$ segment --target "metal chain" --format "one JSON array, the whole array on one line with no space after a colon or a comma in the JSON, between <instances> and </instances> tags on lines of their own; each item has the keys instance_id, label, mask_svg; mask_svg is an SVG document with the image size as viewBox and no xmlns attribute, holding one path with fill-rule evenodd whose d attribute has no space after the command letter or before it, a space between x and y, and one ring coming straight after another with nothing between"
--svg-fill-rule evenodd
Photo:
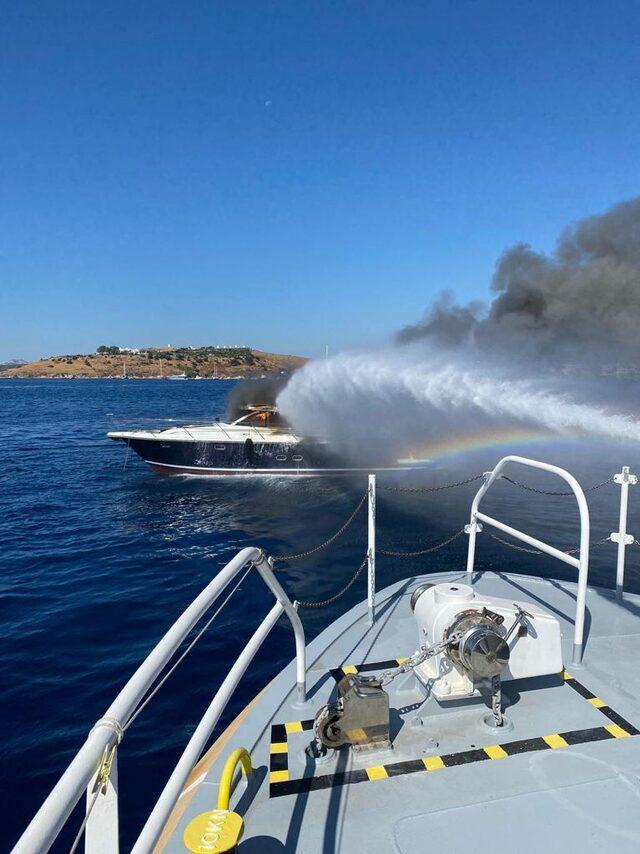
<instances>
[{"instance_id":1,"label":"metal chain","mask_svg":"<svg viewBox=\"0 0 640 854\"><path fill-rule=\"evenodd\" d=\"M541 551L516 545L490 532L487 532L491 538L516 551L522 552L530 554L541 555L545 553ZM607 535L591 545L591 548L598 546L610 540L610 535ZM563 552L564 554L571 555L579 552L580 548L574 548Z\"/></svg>"},{"instance_id":2,"label":"metal chain","mask_svg":"<svg viewBox=\"0 0 640 854\"><path fill-rule=\"evenodd\" d=\"M315 547L304 552L295 554L272 557L271 559L274 564L278 562L300 560L306 558L326 548L334 542L343 534L353 521L367 499L368 495L368 489L363 495L353 512L342 526L329 538Z\"/></svg>"},{"instance_id":3,"label":"metal chain","mask_svg":"<svg viewBox=\"0 0 640 854\"><path fill-rule=\"evenodd\" d=\"M503 726L502 699L501 678L499 674L492 677L491 681L492 695L491 699L494 724L495 727L499 727Z\"/></svg>"},{"instance_id":4,"label":"metal chain","mask_svg":"<svg viewBox=\"0 0 640 854\"><path fill-rule=\"evenodd\" d=\"M379 548L376 549L377 552L386 556L401 557L414 557L435 552L449 544L455 540L465 532L465 528L464 527L449 538L441 542L423 549L408 552L387 550Z\"/></svg>"},{"instance_id":5,"label":"metal chain","mask_svg":"<svg viewBox=\"0 0 640 854\"><path fill-rule=\"evenodd\" d=\"M407 658L397 667L385 671L378 677L378 681L384 687L401 675L413 669L435 655L441 652L462 639L463 635L458 632L454 632L442 641L429 647L425 645L416 650L412 655Z\"/></svg>"},{"instance_id":6,"label":"metal chain","mask_svg":"<svg viewBox=\"0 0 640 854\"><path fill-rule=\"evenodd\" d=\"M501 479L505 480L512 484L532 493L550 496L570 496L574 495L573 491L548 491L535 488L509 477L505 475L500 475ZM584 492L591 492L597 490L610 483L615 479L613 475L603 481L595 484L585 489Z\"/></svg>"},{"instance_id":7,"label":"metal chain","mask_svg":"<svg viewBox=\"0 0 640 854\"><path fill-rule=\"evenodd\" d=\"M594 543L590 544L590 548L593 548L611 540L611 535L607 535L602 538ZM563 552L568 555L580 553L580 548L579 547L572 549Z\"/></svg>"},{"instance_id":8,"label":"metal chain","mask_svg":"<svg viewBox=\"0 0 640 854\"><path fill-rule=\"evenodd\" d=\"M480 473L469 478L456 482L430 487L397 487L385 485L377 485L377 490L398 493L431 493L454 488L471 483L484 477L484 473Z\"/></svg>"},{"instance_id":9,"label":"metal chain","mask_svg":"<svg viewBox=\"0 0 640 854\"><path fill-rule=\"evenodd\" d=\"M314 601L297 600L297 604L301 607L318 608L330 605L346 593L359 577L368 561L368 557L365 557L362 563L348 582L340 591L327 599Z\"/></svg>"}]
</instances>

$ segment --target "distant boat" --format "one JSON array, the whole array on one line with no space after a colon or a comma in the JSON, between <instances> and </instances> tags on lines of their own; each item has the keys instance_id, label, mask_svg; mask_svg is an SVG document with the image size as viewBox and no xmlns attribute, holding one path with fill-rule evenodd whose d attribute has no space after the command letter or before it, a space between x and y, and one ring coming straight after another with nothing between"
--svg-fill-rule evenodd
<instances>
[{"instance_id":1,"label":"distant boat","mask_svg":"<svg viewBox=\"0 0 640 854\"><path fill-rule=\"evenodd\" d=\"M184 372L183 373L175 375L170 375L166 378L169 380L187 380L188 378Z\"/></svg>"}]
</instances>

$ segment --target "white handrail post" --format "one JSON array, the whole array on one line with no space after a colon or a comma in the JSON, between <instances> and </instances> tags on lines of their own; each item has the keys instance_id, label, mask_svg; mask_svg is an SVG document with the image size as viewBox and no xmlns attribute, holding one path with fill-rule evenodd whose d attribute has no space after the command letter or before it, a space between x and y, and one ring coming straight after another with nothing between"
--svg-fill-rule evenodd
<instances>
[{"instance_id":1,"label":"white handrail post","mask_svg":"<svg viewBox=\"0 0 640 854\"><path fill-rule=\"evenodd\" d=\"M466 571L467 575L467 583L472 585L473 579L473 574L475 559L475 555L476 539L477 533L482 531L482 524L478 522L476 517L473 515L469 524L465 525L464 531L469 537Z\"/></svg>"},{"instance_id":2,"label":"white handrail post","mask_svg":"<svg viewBox=\"0 0 640 854\"><path fill-rule=\"evenodd\" d=\"M368 549L367 553L368 575L368 601L369 623L372 627L375 620L375 605L376 583L375 577L376 539L376 478L375 474L369 474L368 481Z\"/></svg>"},{"instance_id":3,"label":"white handrail post","mask_svg":"<svg viewBox=\"0 0 640 854\"><path fill-rule=\"evenodd\" d=\"M109 775L105 784L106 790L98 794L92 807L94 799L94 787L97 783L97 778L103 766L103 764L87 787L86 798L86 810L92 809L86 823L84 846L85 854L119 854L118 780L117 755L117 747L114 745L110 763ZM110 750L107 748L105 755Z\"/></svg>"},{"instance_id":4,"label":"white handrail post","mask_svg":"<svg viewBox=\"0 0 640 854\"><path fill-rule=\"evenodd\" d=\"M467 583L472 584L475 558L476 537L477 533L483 531L482 524L477 521L477 511L481 499L491 484L496 478L495 470L484 474L485 481L476 494L472 503L469 524L465 526L464 530L469 536L466 571L467 575Z\"/></svg>"},{"instance_id":5,"label":"white handrail post","mask_svg":"<svg viewBox=\"0 0 640 854\"><path fill-rule=\"evenodd\" d=\"M299 614L275 576L273 568L273 561L268 559L262 551L259 558L253 561L254 565L290 620L294 633L296 652L296 673L297 695L298 702L304 704L306 700L306 643L304 629Z\"/></svg>"},{"instance_id":6,"label":"white handrail post","mask_svg":"<svg viewBox=\"0 0 640 854\"><path fill-rule=\"evenodd\" d=\"M616 597L618 601L622 601L624 589L625 559L626 546L634 542L634 536L627 534L626 528L627 524L628 494L629 486L637 484L638 480L637 475L631 474L628 466L623 466L621 473L614 475L614 482L621 485L619 523L619 530L611 533L611 540L618 544L617 555L616 588Z\"/></svg>"}]
</instances>

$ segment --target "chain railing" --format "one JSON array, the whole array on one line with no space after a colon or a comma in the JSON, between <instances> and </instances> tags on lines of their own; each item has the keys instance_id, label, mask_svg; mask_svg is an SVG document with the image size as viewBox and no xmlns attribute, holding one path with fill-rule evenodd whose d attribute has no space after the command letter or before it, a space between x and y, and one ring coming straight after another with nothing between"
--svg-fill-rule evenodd
<instances>
[{"instance_id":1,"label":"chain railing","mask_svg":"<svg viewBox=\"0 0 640 854\"><path fill-rule=\"evenodd\" d=\"M376 485L374 475L370 476L369 488L362 496L343 524L329 537L313 547L297 553L275 556L270 559L272 566L282 563L304 560L325 550L340 538L353 523L369 497L369 544L366 558L349 580L337 593L323 600L299 600L300 607L315 608L328 606L343 596L361 575L365 565L369 563L368 582L368 597L371 622L375 609L375 551L386 557L403 558L415 558L437 552L457 540L467 529L462 528L443 540L420 548L407 551L389 548L375 548L375 489L388 493L415 495L422 494L431 494L464 486L488 477L489 473L484 472L453 482L428 486L413 487L386 485ZM620 532L615 532L591 544L595 547L611 541L619 543L617 589L620 597L623 584L624 568L624 546L633 544L640 547L640 541L626 534L626 502L624 525L621 520ZM546 490L535 487L504 474L499 474L496 479L503 480L530 493L552 497L574 496L573 491ZM635 483L635 476L629 474L628 468L623 468L621 475L613 475L582 490L587 493L594 492L611 483L623 483L623 499L625 498L624 486ZM542 555L542 551L517 545L494 534L488 533L492 539L513 550L532 555ZM580 548L574 548L557 553L569 556L579 554Z\"/></svg>"},{"instance_id":2,"label":"chain railing","mask_svg":"<svg viewBox=\"0 0 640 854\"><path fill-rule=\"evenodd\" d=\"M506 540L491 532L488 532L490 538L515 551L521 552L534 555L544 555L542 551L519 546ZM611 540L611 536L608 535L593 543L590 545L590 549L601 545ZM575 549L563 550L563 554L570 555L579 553L580 549L578 548L573 548Z\"/></svg>"},{"instance_id":3,"label":"chain railing","mask_svg":"<svg viewBox=\"0 0 640 854\"><path fill-rule=\"evenodd\" d=\"M386 556L397 557L416 557L436 552L453 542L465 532L465 528L463 527L447 539L416 551L397 551L386 549L378 549L378 552Z\"/></svg>"},{"instance_id":4,"label":"chain railing","mask_svg":"<svg viewBox=\"0 0 640 854\"><path fill-rule=\"evenodd\" d=\"M349 580L338 592L327 598L322 600L296 600L296 604L301 607L310 608L319 608L329 606L342 597L354 584L361 574L368 561L368 557L366 556L356 571Z\"/></svg>"},{"instance_id":5,"label":"chain railing","mask_svg":"<svg viewBox=\"0 0 640 854\"><path fill-rule=\"evenodd\" d=\"M365 491L355 508L342 526L332 535L318 545L306 551L294 554L275 556L270 559L273 564L283 562L290 562L305 559L327 548L341 536L350 526L358 514L368 497L368 491Z\"/></svg>"},{"instance_id":6,"label":"chain railing","mask_svg":"<svg viewBox=\"0 0 640 854\"><path fill-rule=\"evenodd\" d=\"M405 487L386 485L376 487L380 490L393 493L406 494L420 494L433 493L451 489L474 482L484 477L484 473L480 473L465 479L450 483L427 487Z\"/></svg>"},{"instance_id":7,"label":"chain railing","mask_svg":"<svg viewBox=\"0 0 640 854\"><path fill-rule=\"evenodd\" d=\"M468 478L450 483L432 486L416 487L409 487L385 485L376 487L381 491L400 494L429 494L451 489L472 483L485 477L485 473L479 473ZM542 495L559 497L564 496L573 496L573 491L559 491L543 490L529 485L505 475L501 475L500 479L529 492ZM613 475L604 480L584 488L583 492L593 492L615 481Z\"/></svg>"},{"instance_id":8,"label":"chain railing","mask_svg":"<svg viewBox=\"0 0 640 854\"><path fill-rule=\"evenodd\" d=\"M503 474L499 478L504 480L529 492L547 496L573 496L573 491L551 491L539 489L523 483ZM592 492L597 490L614 481L613 475L605 480L584 488L583 489L584 492Z\"/></svg>"}]
</instances>

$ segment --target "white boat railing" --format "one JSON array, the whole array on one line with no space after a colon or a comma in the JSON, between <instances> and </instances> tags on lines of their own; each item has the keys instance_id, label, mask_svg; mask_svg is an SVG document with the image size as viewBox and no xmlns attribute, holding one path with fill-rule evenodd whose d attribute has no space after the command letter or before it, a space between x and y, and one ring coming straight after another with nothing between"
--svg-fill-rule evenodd
<instances>
[{"instance_id":1,"label":"white boat railing","mask_svg":"<svg viewBox=\"0 0 640 854\"><path fill-rule=\"evenodd\" d=\"M281 614L287 614L294 631L296 650L296 677L299 702L304 702L306 697L306 648L304 630L296 609L275 577L267 558L259 548L242 549L216 576L176 621L135 672L102 717L93 727L84 743L14 848L18 854L41 854L50 848L85 791L87 796L85 852L118 852L117 748L125 729L161 673L192 629L211 607L229 584L246 567L255 567L277 600L244 648L213 698L165 786L133 849L137 853L151 851L184 787L187 777L197 761L239 681ZM96 798L96 785L101 787L104 794Z\"/></svg>"},{"instance_id":2,"label":"white boat railing","mask_svg":"<svg viewBox=\"0 0 640 854\"><path fill-rule=\"evenodd\" d=\"M475 559L476 536L483 523L499 530L578 569L578 588L577 592L572 663L577 666L582 662L584 626L589 563L589 549L590 523L588 506L582 487L570 473L560 467L518 456L510 455L501 459L491 472L487 473L485 481L476 494L472 503L469 525L466 530L469 535L467 562L467 576L470 584L472 581ZM579 509L580 523L579 557L577 558L479 511L480 502L491 487L500 477L504 468L511 463L518 464L552 473L563 479L574 493Z\"/></svg>"}]
</instances>

